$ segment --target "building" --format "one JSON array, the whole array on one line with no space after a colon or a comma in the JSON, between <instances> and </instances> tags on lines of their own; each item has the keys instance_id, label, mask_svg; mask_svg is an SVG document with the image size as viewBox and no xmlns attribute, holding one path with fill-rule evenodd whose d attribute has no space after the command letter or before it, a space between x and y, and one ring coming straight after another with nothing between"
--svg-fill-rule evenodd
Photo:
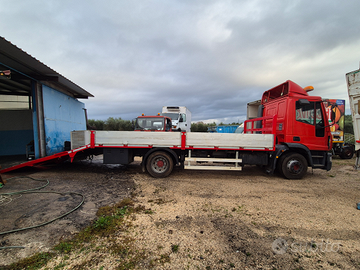
<instances>
[{"instance_id":1,"label":"building","mask_svg":"<svg viewBox=\"0 0 360 270\"><path fill-rule=\"evenodd\" d=\"M77 99L86 99L94 96L82 88L28 54L2 37L0 37L0 156L22 156L29 159L48 156L65 150L66 141L70 141L70 131L75 130L86 130L87 120L85 105Z\"/></svg>"}]
</instances>

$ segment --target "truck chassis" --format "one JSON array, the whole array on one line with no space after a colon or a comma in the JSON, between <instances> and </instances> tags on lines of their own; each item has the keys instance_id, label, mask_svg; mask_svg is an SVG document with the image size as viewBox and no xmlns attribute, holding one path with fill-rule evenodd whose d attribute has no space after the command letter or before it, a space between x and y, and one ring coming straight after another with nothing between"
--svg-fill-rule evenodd
<instances>
[{"instance_id":1,"label":"truck chassis","mask_svg":"<svg viewBox=\"0 0 360 270\"><path fill-rule=\"evenodd\" d=\"M153 132L109 131L73 131L71 135L72 150L84 148L84 154L103 154L103 163L108 164L130 164L136 156L142 157L142 169L154 177L167 177L172 171L174 166L180 166L185 169L222 170L241 170L244 165L257 165L266 168L267 172L272 173L277 170L287 179L300 179L306 174L308 166L315 168L331 169L331 154L327 155L323 153L314 153L302 145L277 145L275 136L276 116L264 117L245 121L245 134L224 133L166 132L161 133ZM254 128L255 121L272 122L271 126L263 124L263 128Z\"/></svg>"}]
</instances>

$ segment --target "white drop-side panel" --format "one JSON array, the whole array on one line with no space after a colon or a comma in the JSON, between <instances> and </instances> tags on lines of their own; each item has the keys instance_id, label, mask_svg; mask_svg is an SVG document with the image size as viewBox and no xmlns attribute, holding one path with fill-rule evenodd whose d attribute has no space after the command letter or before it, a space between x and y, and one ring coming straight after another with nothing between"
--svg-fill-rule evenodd
<instances>
[{"instance_id":1,"label":"white drop-side panel","mask_svg":"<svg viewBox=\"0 0 360 270\"><path fill-rule=\"evenodd\" d=\"M211 148L216 147L231 148L242 148L257 149L272 148L274 143L274 134L246 134L224 133L199 133L191 132L193 133L187 133L186 147L191 146L195 148Z\"/></svg>"},{"instance_id":2,"label":"white drop-side panel","mask_svg":"<svg viewBox=\"0 0 360 270\"><path fill-rule=\"evenodd\" d=\"M181 132L147 132L125 131L96 131L95 136L95 145L114 146L121 146L125 145L132 146L147 146L151 145L155 147L171 147L176 146L180 147L181 143Z\"/></svg>"},{"instance_id":3,"label":"white drop-side panel","mask_svg":"<svg viewBox=\"0 0 360 270\"><path fill-rule=\"evenodd\" d=\"M246 134L224 133L196 133L188 132L186 135L186 147L203 148L214 148L214 147L234 149L238 148L251 149L257 149L261 150L266 149L272 149L274 141L274 137L273 134ZM150 145L154 147L181 147L181 132L146 132L124 131L95 131L95 145L108 146L129 146L146 147ZM72 149L86 145L90 143L90 131L72 131Z\"/></svg>"},{"instance_id":4,"label":"white drop-side panel","mask_svg":"<svg viewBox=\"0 0 360 270\"><path fill-rule=\"evenodd\" d=\"M87 130L83 130L79 131L72 131L71 134L71 149L79 148L80 147L90 144L90 136L91 132Z\"/></svg>"}]
</instances>

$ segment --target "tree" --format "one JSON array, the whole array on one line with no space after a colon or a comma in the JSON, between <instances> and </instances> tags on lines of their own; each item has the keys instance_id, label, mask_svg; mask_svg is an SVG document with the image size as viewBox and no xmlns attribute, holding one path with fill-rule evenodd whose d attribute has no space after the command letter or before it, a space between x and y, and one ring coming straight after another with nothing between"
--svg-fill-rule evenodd
<instances>
[{"instance_id":1,"label":"tree","mask_svg":"<svg viewBox=\"0 0 360 270\"><path fill-rule=\"evenodd\" d=\"M345 133L349 133L354 134L352 119L352 116L350 115L345 115L344 132Z\"/></svg>"},{"instance_id":2,"label":"tree","mask_svg":"<svg viewBox=\"0 0 360 270\"><path fill-rule=\"evenodd\" d=\"M104 120L99 120L89 119L88 122L88 129L101 130L121 131L131 131L133 130L133 126L131 121L129 120L124 120L120 118L116 118L110 117L107 120L103 121Z\"/></svg>"},{"instance_id":3,"label":"tree","mask_svg":"<svg viewBox=\"0 0 360 270\"><path fill-rule=\"evenodd\" d=\"M209 127L214 126L216 126L216 123L215 122L206 124L202 122L198 122L196 123L192 123L191 126L191 131L194 132L207 132Z\"/></svg>"},{"instance_id":4,"label":"tree","mask_svg":"<svg viewBox=\"0 0 360 270\"><path fill-rule=\"evenodd\" d=\"M90 130L103 130L104 128L104 121L102 120L98 120L90 119L89 118L88 123L87 129Z\"/></svg>"},{"instance_id":5,"label":"tree","mask_svg":"<svg viewBox=\"0 0 360 270\"><path fill-rule=\"evenodd\" d=\"M196 123L192 123L191 126L191 131L194 132L207 132L207 124L206 124L202 122L198 122Z\"/></svg>"}]
</instances>

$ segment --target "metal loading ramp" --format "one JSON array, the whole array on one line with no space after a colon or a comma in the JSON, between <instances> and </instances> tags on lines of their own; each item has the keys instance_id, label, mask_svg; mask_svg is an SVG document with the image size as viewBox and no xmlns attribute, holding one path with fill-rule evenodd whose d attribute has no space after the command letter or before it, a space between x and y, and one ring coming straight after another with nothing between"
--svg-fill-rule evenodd
<instances>
[{"instance_id":1,"label":"metal loading ramp","mask_svg":"<svg viewBox=\"0 0 360 270\"><path fill-rule=\"evenodd\" d=\"M27 167L33 167L40 166L48 164L60 163L65 161L69 159L70 157L71 162L72 162L76 154L89 148L91 146L87 145L85 146L68 151L64 151L53 155L29 161L10 167L0 170L0 173L5 173L22 168Z\"/></svg>"}]
</instances>

